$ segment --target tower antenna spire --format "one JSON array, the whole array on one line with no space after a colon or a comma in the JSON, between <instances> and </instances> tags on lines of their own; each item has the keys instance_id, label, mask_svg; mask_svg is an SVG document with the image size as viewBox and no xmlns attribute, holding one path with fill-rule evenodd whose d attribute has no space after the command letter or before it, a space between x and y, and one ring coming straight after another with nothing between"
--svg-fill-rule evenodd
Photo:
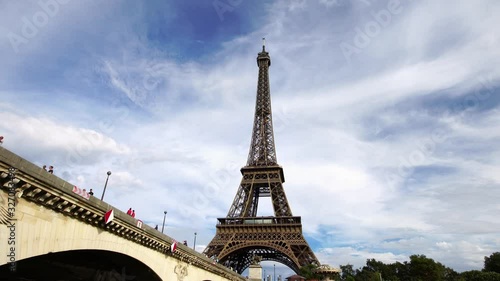
<instances>
[{"instance_id":1,"label":"tower antenna spire","mask_svg":"<svg viewBox=\"0 0 500 281\"><path fill-rule=\"evenodd\" d=\"M265 51L265 37L262 38L263 46L263 51Z\"/></svg>"}]
</instances>

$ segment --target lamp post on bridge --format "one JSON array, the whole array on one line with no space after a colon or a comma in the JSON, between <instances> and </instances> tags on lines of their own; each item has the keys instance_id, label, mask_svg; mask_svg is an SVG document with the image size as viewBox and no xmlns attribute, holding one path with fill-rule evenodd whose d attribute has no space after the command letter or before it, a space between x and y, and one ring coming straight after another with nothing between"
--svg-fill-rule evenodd
<instances>
[{"instance_id":1,"label":"lamp post on bridge","mask_svg":"<svg viewBox=\"0 0 500 281\"><path fill-rule=\"evenodd\" d=\"M273 276L273 281L276 281L276 277L275 264L273 264L274 275Z\"/></svg>"},{"instance_id":2,"label":"lamp post on bridge","mask_svg":"<svg viewBox=\"0 0 500 281\"><path fill-rule=\"evenodd\" d=\"M112 171L108 171L107 174L107 176L103 192L101 197L101 201L103 201L103 200L105 193L109 177L112 173L110 172Z\"/></svg>"},{"instance_id":3,"label":"lamp post on bridge","mask_svg":"<svg viewBox=\"0 0 500 281\"><path fill-rule=\"evenodd\" d=\"M196 251L195 249L196 245L196 242L197 232L194 232L194 237L193 250Z\"/></svg>"},{"instance_id":4,"label":"lamp post on bridge","mask_svg":"<svg viewBox=\"0 0 500 281\"><path fill-rule=\"evenodd\" d=\"M162 227L162 234L163 234L165 222L166 214L167 216L167 211L164 211L164 217Z\"/></svg>"}]
</instances>

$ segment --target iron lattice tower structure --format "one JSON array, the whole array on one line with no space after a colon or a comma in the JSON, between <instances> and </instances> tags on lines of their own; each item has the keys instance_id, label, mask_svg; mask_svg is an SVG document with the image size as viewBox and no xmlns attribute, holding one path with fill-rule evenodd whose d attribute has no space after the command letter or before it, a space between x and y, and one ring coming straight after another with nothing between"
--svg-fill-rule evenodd
<instances>
[{"instance_id":1,"label":"iron lattice tower structure","mask_svg":"<svg viewBox=\"0 0 500 281\"><path fill-rule=\"evenodd\" d=\"M249 266L254 255L262 256L262 260L276 261L286 265L298 273L300 267L309 264L320 264L302 234L301 217L292 215L283 187L285 180L282 166L278 166L274 139L269 80L269 68L271 64L269 53L265 51L265 44L263 46L262 52L258 53L257 60L259 71L254 121L251 143L246 166L241 169L242 179L236 195L226 218L219 218L216 227L216 234L203 253L209 257L218 259L220 263L241 273ZM274 216L264 217L257 217L257 210L260 197L271 197L272 204L274 211Z\"/></svg>"}]
</instances>

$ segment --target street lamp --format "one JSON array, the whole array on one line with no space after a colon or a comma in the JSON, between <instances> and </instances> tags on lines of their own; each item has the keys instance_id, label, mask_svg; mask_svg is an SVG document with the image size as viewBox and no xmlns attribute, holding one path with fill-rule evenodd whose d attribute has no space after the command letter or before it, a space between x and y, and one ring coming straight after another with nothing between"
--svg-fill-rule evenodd
<instances>
[{"instance_id":1,"label":"street lamp","mask_svg":"<svg viewBox=\"0 0 500 281\"><path fill-rule=\"evenodd\" d=\"M196 238L197 234L195 231L194 236L193 250L197 251L195 250L196 242Z\"/></svg>"},{"instance_id":2,"label":"street lamp","mask_svg":"<svg viewBox=\"0 0 500 281\"><path fill-rule=\"evenodd\" d=\"M163 234L165 222L166 214L167 216L167 211L164 211L164 216L162 228L162 234Z\"/></svg>"},{"instance_id":3,"label":"street lamp","mask_svg":"<svg viewBox=\"0 0 500 281\"><path fill-rule=\"evenodd\" d=\"M107 177L104 188L101 199L102 202L105 194L105 193L109 177L111 175L111 171L108 171L107 173Z\"/></svg>"}]
</instances>

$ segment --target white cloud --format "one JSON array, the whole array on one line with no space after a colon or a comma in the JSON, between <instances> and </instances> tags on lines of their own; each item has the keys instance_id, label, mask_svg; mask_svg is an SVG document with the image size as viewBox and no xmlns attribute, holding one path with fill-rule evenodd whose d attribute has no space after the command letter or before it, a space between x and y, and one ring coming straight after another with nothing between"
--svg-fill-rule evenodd
<instances>
[{"instance_id":1,"label":"white cloud","mask_svg":"<svg viewBox=\"0 0 500 281\"><path fill-rule=\"evenodd\" d=\"M115 140L91 129L81 128L62 122L58 122L47 117L40 117L21 115L8 112L1 112L0 117L3 121L1 125L2 129L7 132L6 136L7 146L18 150L46 152L56 152L65 159L63 165L74 165L73 161L80 162L88 162L102 154L126 156L130 152L130 148L125 145L117 143Z\"/></svg>"}]
</instances>

